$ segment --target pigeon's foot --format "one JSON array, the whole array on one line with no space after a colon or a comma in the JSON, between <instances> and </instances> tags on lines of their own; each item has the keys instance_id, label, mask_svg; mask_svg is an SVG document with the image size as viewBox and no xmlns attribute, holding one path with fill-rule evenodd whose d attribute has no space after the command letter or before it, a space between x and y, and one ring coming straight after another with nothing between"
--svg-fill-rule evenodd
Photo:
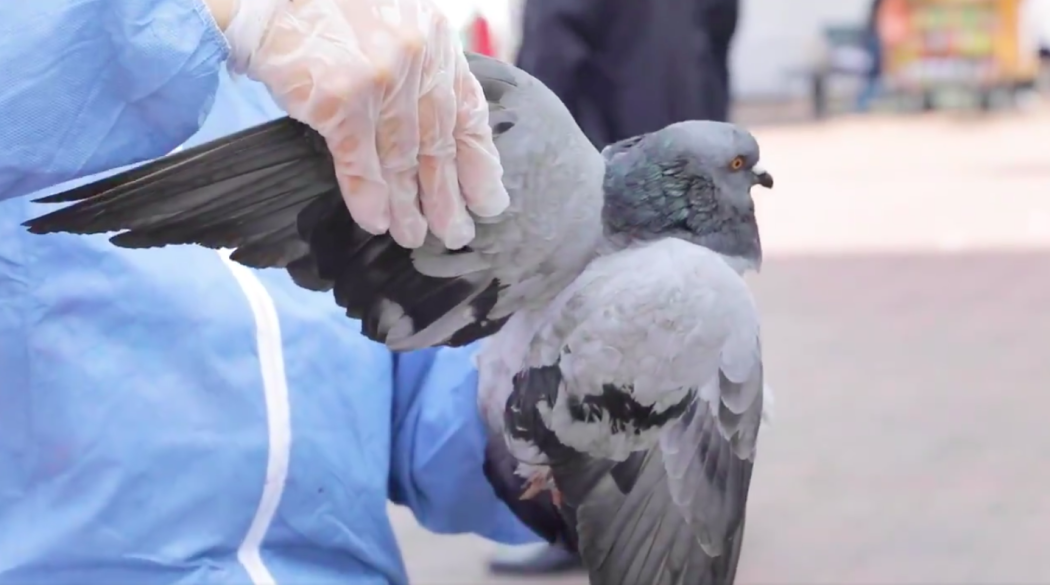
<instances>
[{"instance_id":1,"label":"pigeon's foot","mask_svg":"<svg viewBox=\"0 0 1050 585\"><path fill-rule=\"evenodd\" d=\"M519 499L526 500L531 499L535 497L548 487L551 477L551 472L548 470L535 472L528 480L525 489Z\"/></svg>"},{"instance_id":2,"label":"pigeon's foot","mask_svg":"<svg viewBox=\"0 0 1050 585\"><path fill-rule=\"evenodd\" d=\"M558 488L552 484L551 488L552 496L552 502L557 508L561 508L563 504L563 499L562 494Z\"/></svg>"},{"instance_id":3,"label":"pigeon's foot","mask_svg":"<svg viewBox=\"0 0 1050 585\"><path fill-rule=\"evenodd\" d=\"M544 490L548 488L551 492L552 501L556 507L562 507L563 498L561 493L554 484L551 471L547 470L534 473L529 479L523 492L519 499L526 500L531 499L540 494Z\"/></svg>"}]
</instances>

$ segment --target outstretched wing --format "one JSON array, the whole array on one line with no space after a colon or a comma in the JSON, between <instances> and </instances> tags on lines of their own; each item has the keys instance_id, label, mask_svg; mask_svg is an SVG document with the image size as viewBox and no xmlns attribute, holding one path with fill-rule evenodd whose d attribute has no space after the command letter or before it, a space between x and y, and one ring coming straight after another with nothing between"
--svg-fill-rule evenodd
<instances>
[{"instance_id":1,"label":"outstretched wing","mask_svg":"<svg viewBox=\"0 0 1050 585\"><path fill-rule=\"evenodd\" d=\"M322 138L306 126L286 117L172 155L119 174L39 201L74 204L25 223L32 232L85 234L123 231L110 240L123 248L147 248L182 243L234 249L231 259L254 268L285 267L299 287L331 292L350 317L361 319L364 334L399 351L441 344L462 345L496 332L510 314L528 300L555 293L561 281L576 275L598 233L603 163L562 104L543 85L513 66L478 55L467 55L471 71L480 82L489 105L489 120L505 171L504 182L511 196L511 209L495 219L478 219L477 237L468 248L448 252L432 234L419 250L402 249L387 235L373 236L354 223L342 201L329 153Z\"/></svg>"}]
</instances>

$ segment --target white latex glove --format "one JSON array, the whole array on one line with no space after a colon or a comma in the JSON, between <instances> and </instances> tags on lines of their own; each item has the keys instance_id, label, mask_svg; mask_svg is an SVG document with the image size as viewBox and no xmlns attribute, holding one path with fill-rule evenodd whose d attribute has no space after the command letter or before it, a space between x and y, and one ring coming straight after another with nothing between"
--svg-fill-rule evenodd
<instances>
[{"instance_id":1,"label":"white latex glove","mask_svg":"<svg viewBox=\"0 0 1050 585\"><path fill-rule=\"evenodd\" d=\"M371 233L389 232L401 246L420 247L428 228L452 250L468 244L474 237L474 223L467 210L483 218L498 215L510 202L501 181L502 171L488 124L488 109L479 82L471 75L456 33L432 0L240 0L225 32L232 51L230 69L264 83L289 115L313 127L327 140L344 200L356 222Z\"/></svg>"}]
</instances>

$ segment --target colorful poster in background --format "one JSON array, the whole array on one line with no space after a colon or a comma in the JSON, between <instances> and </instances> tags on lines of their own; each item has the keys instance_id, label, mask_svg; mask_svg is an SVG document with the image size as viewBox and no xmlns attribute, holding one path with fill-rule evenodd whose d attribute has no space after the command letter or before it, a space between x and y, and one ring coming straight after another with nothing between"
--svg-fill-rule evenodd
<instances>
[{"instance_id":1,"label":"colorful poster in background","mask_svg":"<svg viewBox=\"0 0 1050 585\"><path fill-rule=\"evenodd\" d=\"M884 0L877 17L877 25L881 39L884 45L895 46L905 42L910 34L910 19L911 13L907 0Z\"/></svg>"},{"instance_id":2,"label":"colorful poster in background","mask_svg":"<svg viewBox=\"0 0 1050 585\"><path fill-rule=\"evenodd\" d=\"M1029 73L1018 45L1020 0L886 0L879 15L879 34L883 42L886 68L885 73L889 83L905 89L924 89L941 85L988 87L1007 84L1021 79Z\"/></svg>"}]
</instances>

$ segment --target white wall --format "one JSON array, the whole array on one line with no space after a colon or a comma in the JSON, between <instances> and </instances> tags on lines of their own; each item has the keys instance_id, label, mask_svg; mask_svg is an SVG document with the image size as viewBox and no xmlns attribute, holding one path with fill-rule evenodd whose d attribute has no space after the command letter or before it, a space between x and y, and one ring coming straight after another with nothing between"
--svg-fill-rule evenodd
<instances>
[{"instance_id":1,"label":"white wall","mask_svg":"<svg viewBox=\"0 0 1050 585\"><path fill-rule=\"evenodd\" d=\"M761 97L782 97L801 93L805 89L802 81L790 78L790 72L805 67L825 25L839 23L847 24L864 22L870 5L869 0L741 0L742 17L732 52L732 68L734 91L738 98Z\"/></svg>"}]
</instances>

